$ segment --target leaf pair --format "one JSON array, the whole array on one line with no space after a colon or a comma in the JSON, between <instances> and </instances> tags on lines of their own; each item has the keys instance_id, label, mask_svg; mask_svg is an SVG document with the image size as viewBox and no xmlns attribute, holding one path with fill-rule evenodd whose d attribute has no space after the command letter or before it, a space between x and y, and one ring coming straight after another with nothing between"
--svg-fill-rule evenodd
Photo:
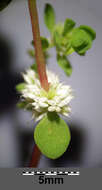
<instances>
[{"instance_id":1,"label":"leaf pair","mask_svg":"<svg viewBox=\"0 0 102 190\"><path fill-rule=\"evenodd\" d=\"M66 56L67 56L73 53L74 52L78 53L80 55L85 55L86 51L92 47L92 43L93 41L96 37L96 33L92 28L88 26L82 25L76 28L75 29L76 22L69 18L66 19L64 23L65 24L60 23L56 24L56 22L55 13L53 8L50 4L46 4L44 12L44 20L47 27L51 34L52 44L51 48L53 46L57 47L56 48L57 54L57 61L60 67L63 69L67 76L70 76L72 72L72 68Z\"/></svg>"},{"instance_id":2,"label":"leaf pair","mask_svg":"<svg viewBox=\"0 0 102 190\"><path fill-rule=\"evenodd\" d=\"M81 55L85 55L86 51L92 47L92 41L96 38L96 34L94 30L90 27L88 26L82 25L79 27L74 29L72 33L71 40L71 44L73 48L77 53Z\"/></svg>"},{"instance_id":3,"label":"leaf pair","mask_svg":"<svg viewBox=\"0 0 102 190\"><path fill-rule=\"evenodd\" d=\"M47 51L47 50L49 47L49 42L47 38L41 36L41 40L42 46L43 51ZM33 41L31 43L34 47L34 41Z\"/></svg>"},{"instance_id":4,"label":"leaf pair","mask_svg":"<svg viewBox=\"0 0 102 190\"><path fill-rule=\"evenodd\" d=\"M86 51L92 47L92 43L95 38L96 38L96 34L94 30L90 27L85 25L82 25L76 28L74 28L75 24L75 22L70 19L66 19L64 26L60 25L62 24L57 24L54 30L53 34L54 44L56 47L57 52L62 54L64 55L68 55L74 52L78 53L80 55L85 55Z\"/></svg>"},{"instance_id":5,"label":"leaf pair","mask_svg":"<svg viewBox=\"0 0 102 190\"><path fill-rule=\"evenodd\" d=\"M47 38L41 36L41 39L42 47L46 61L47 64L47 60L49 57L48 50L50 46L49 42ZM28 51L28 55L32 58L34 59L35 58L35 54L34 49L29 49ZM33 65L31 65L31 69L32 69L37 72L37 65L35 61ZM31 43L34 47L34 41L33 41Z\"/></svg>"}]
</instances>

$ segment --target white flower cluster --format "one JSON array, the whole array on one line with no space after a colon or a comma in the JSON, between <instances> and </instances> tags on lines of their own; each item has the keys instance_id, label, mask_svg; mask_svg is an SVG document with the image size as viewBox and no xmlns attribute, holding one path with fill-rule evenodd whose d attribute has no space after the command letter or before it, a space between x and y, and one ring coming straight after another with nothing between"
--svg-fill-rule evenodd
<instances>
[{"instance_id":1,"label":"white flower cluster","mask_svg":"<svg viewBox=\"0 0 102 190\"><path fill-rule=\"evenodd\" d=\"M49 71L47 71L48 81L50 85L49 91L47 92L41 87L40 82L38 78L36 73L32 69L28 69L24 75L23 73L23 76L25 83L24 89L21 90L22 96L24 101L27 103L25 108L27 109L28 106L30 106L33 114L33 119L34 117L36 121L41 119L47 112L56 112L65 116L68 116L71 111L71 109L69 105L69 102L72 100L73 96L71 87L67 85L63 85L63 84L59 82L58 76Z\"/></svg>"}]
</instances>

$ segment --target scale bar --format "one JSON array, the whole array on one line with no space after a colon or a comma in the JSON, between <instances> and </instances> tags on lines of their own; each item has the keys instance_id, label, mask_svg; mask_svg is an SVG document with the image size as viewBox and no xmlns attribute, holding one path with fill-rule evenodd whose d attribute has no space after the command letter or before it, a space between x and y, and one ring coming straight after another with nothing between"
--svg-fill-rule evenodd
<instances>
[{"instance_id":1,"label":"scale bar","mask_svg":"<svg viewBox=\"0 0 102 190\"><path fill-rule=\"evenodd\" d=\"M40 175L53 176L59 175L62 176L60 175L71 176L76 176L80 175L80 172L78 171L74 172L76 171L73 172L72 171L70 172L66 171L62 171L56 172L48 171L44 172L46 171L42 172L38 171L39 172L35 171L36 172L32 171L33 172L28 171L27 172L23 172L23 174L21 175L27 176Z\"/></svg>"}]
</instances>

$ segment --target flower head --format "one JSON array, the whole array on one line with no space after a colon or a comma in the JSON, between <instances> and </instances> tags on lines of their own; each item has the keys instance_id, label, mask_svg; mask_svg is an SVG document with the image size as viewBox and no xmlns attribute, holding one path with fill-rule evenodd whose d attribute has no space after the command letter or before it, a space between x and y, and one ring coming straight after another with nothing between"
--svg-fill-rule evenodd
<instances>
[{"instance_id":1,"label":"flower head","mask_svg":"<svg viewBox=\"0 0 102 190\"><path fill-rule=\"evenodd\" d=\"M72 90L70 86L68 85L64 85L64 84L59 82L59 78L55 74L50 71L47 71L48 80L50 87L48 92L43 89L40 84L40 82L37 75L34 70L30 69L29 69L25 72L27 73L23 73L23 76L25 83L23 83L23 87L20 91L22 95L22 100L25 104L24 105L25 109L31 110L32 111L33 119L34 117L36 121L41 119L47 112L56 112L65 116L68 116L71 111L69 104L73 97Z\"/></svg>"}]
</instances>

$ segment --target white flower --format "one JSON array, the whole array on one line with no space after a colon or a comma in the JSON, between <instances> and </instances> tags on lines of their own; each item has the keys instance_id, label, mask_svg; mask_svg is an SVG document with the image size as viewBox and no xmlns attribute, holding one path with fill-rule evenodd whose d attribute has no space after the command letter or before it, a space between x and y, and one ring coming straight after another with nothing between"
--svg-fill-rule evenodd
<instances>
[{"instance_id":1,"label":"white flower","mask_svg":"<svg viewBox=\"0 0 102 190\"><path fill-rule=\"evenodd\" d=\"M32 69L28 69L25 74L22 74L25 82L25 85L21 92L23 99L26 103L26 109L30 108L32 112L33 118L35 118L36 121L42 118L48 112L56 112L65 116L68 116L71 111L69 104L73 97L72 90L70 86L68 85L63 85L63 84L59 82L59 78L56 75L49 71L47 71L48 81L50 85L49 91L47 92L41 87L40 82L36 73Z\"/></svg>"}]
</instances>

